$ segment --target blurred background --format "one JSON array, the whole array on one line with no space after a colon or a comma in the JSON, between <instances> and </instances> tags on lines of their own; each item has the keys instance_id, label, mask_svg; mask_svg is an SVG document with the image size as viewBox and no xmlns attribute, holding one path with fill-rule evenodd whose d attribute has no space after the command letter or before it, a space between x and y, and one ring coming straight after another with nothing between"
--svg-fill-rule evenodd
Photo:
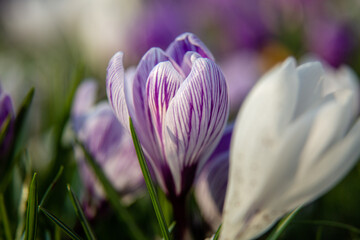
<instances>
[{"instance_id":1,"label":"blurred background","mask_svg":"<svg viewBox=\"0 0 360 240\"><path fill-rule=\"evenodd\" d=\"M307 59L319 59L331 69L337 69L343 65L349 65L359 76L360 72L360 0L265 0L247 0L243 1L229 0L146 0L0 0L0 80L2 87L12 98L15 111L30 88L35 87L35 94L28 119L24 146L28 151L31 162L28 172L38 171L40 195L44 192L61 165L65 166L64 175L49 201L47 208L76 229L80 228L66 194L65 184L70 182L79 197L84 195L76 163L69 123L70 109L75 90L80 81L91 78L99 83L98 100L106 99L105 83L106 69L110 58L118 51L124 52L125 67L135 66L148 49L155 46L164 49L182 32L191 32L197 35L213 53L216 61L221 67L229 84L231 107L231 119L234 117L247 93L262 74L275 64L292 55L301 62ZM359 164L339 185L323 197L303 209L281 238L286 239L360 239L360 233L345 227L349 225L360 228L360 169ZM155 216L149 199L145 195L128 207L135 218L152 236L158 233ZM8 190L9 213L15 223L18 219L17 207L17 202L21 201L19 192L24 181L29 181L27 171L19 167ZM108 228L112 229L112 234L126 236L126 229L121 228L122 223L114 219L109 210L104 210L93 219L95 227L107 240ZM198 236L205 236L209 227L199 216L194 216L195 222L204 229ZM325 220L344 224L334 224L316 223L312 220ZM54 234L40 231L38 238L44 240L47 233L52 238ZM55 228L45 219L42 224L50 229ZM198 213L197 206L193 212Z\"/></svg>"}]
</instances>

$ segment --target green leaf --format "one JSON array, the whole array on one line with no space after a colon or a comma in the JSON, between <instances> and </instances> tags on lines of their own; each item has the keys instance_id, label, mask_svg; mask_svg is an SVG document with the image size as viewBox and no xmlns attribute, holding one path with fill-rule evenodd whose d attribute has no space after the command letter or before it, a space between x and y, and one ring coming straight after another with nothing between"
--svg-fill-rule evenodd
<instances>
[{"instance_id":1,"label":"green leaf","mask_svg":"<svg viewBox=\"0 0 360 240\"><path fill-rule=\"evenodd\" d=\"M62 230L64 231L64 233L72 239L75 240L80 240L82 239L65 224L59 219L54 215L45 209L40 206L39 207L40 211L42 211L44 215L54 223Z\"/></svg>"},{"instance_id":2,"label":"green leaf","mask_svg":"<svg viewBox=\"0 0 360 240\"><path fill-rule=\"evenodd\" d=\"M45 193L42 198L39 206L43 206L45 202L45 201L47 198L52 189L54 188L57 183L63 172L64 167L62 166L60 166L59 170L55 177L47 189Z\"/></svg>"},{"instance_id":3,"label":"green leaf","mask_svg":"<svg viewBox=\"0 0 360 240\"><path fill-rule=\"evenodd\" d=\"M272 232L267 239L268 240L275 240L279 238L279 237L283 232L296 215L298 213L302 206L300 206L294 210L286 216L280 221L276 227Z\"/></svg>"},{"instance_id":4,"label":"green leaf","mask_svg":"<svg viewBox=\"0 0 360 240\"><path fill-rule=\"evenodd\" d=\"M67 150L62 144L63 134L67 123L71 113L72 103L78 86L85 76L85 67L83 63L79 63L75 68L72 74L71 79L71 85L69 88L68 94L64 100L63 109L61 109L61 115L58 120L54 126L54 138L53 147L54 157L51 161L47 175L45 177L50 180L55 175L59 168L61 164L67 166L67 158L64 159L63 157Z\"/></svg>"},{"instance_id":5,"label":"green leaf","mask_svg":"<svg viewBox=\"0 0 360 240\"><path fill-rule=\"evenodd\" d=\"M27 208L26 216L25 231L25 240L32 240L36 238L37 222L37 211L38 203L37 182L37 175L38 174L34 173L29 189L28 201Z\"/></svg>"},{"instance_id":6,"label":"green leaf","mask_svg":"<svg viewBox=\"0 0 360 240\"><path fill-rule=\"evenodd\" d=\"M6 209L5 205L4 200L3 194L0 194L0 218L1 218L3 223L3 227L5 234L6 240L10 240L14 239L12 237L11 230L10 226Z\"/></svg>"},{"instance_id":7,"label":"green leaf","mask_svg":"<svg viewBox=\"0 0 360 240\"><path fill-rule=\"evenodd\" d=\"M21 148L23 135L24 135L25 125L26 120L29 113L30 108L34 95L35 89L31 88L25 97L20 107L17 116L16 114L15 125L15 141L13 153L13 157L18 153Z\"/></svg>"},{"instance_id":8,"label":"green leaf","mask_svg":"<svg viewBox=\"0 0 360 240\"><path fill-rule=\"evenodd\" d=\"M170 234L171 232L172 234L172 232L176 225L176 223L174 220L170 225L168 230Z\"/></svg>"},{"instance_id":9,"label":"green leaf","mask_svg":"<svg viewBox=\"0 0 360 240\"><path fill-rule=\"evenodd\" d=\"M17 156L21 148L23 142L23 138L25 130L25 124L29 111L30 107L34 94L34 88L31 89L26 96L23 101L20 107L17 115L15 121L13 146L10 150L9 157L5 167L0 170L0 192L4 192L9 182L10 182L14 166L16 165L19 158ZM4 169L6 171L1 171Z\"/></svg>"},{"instance_id":10,"label":"green leaf","mask_svg":"<svg viewBox=\"0 0 360 240\"><path fill-rule=\"evenodd\" d=\"M143 173L146 185L149 192L150 197L159 223L161 231L165 240L169 240L170 239L170 235L164 215L160 205L158 197L156 193L156 190L152 181L150 173L140 144L133 125L131 118L129 118L130 128L131 133L133 140L135 149L137 154L141 169Z\"/></svg>"},{"instance_id":11,"label":"green leaf","mask_svg":"<svg viewBox=\"0 0 360 240\"><path fill-rule=\"evenodd\" d=\"M357 234L360 234L360 229L351 225L343 223L333 221L323 220L304 220L300 221L297 221L293 223L300 224L308 224L322 226L330 227L334 227L344 229Z\"/></svg>"},{"instance_id":12,"label":"green leaf","mask_svg":"<svg viewBox=\"0 0 360 240\"><path fill-rule=\"evenodd\" d=\"M9 113L8 115L5 119L2 126L1 125L0 132L0 145L2 144L4 140L7 133L8 129L10 125L11 116Z\"/></svg>"},{"instance_id":13,"label":"green leaf","mask_svg":"<svg viewBox=\"0 0 360 240\"><path fill-rule=\"evenodd\" d=\"M77 144L81 147L85 155L87 162L91 167L97 178L100 182L113 209L117 212L116 216L118 217L120 221L124 221L126 223L129 230L134 238L138 240L143 240L147 239L143 234L141 230L137 225L134 220L132 216L123 205L120 200L117 192L107 178L104 173L95 160L80 141L76 139Z\"/></svg>"},{"instance_id":14,"label":"green leaf","mask_svg":"<svg viewBox=\"0 0 360 240\"><path fill-rule=\"evenodd\" d=\"M220 224L213 238L213 240L218 240L220 235L222 224Z\"/></svg>"},{"instance_id":15,"label":"green leaf","mask_svg":"<svg viewBox=\"0 0 360 240\"><path fill-rule=\"evenodd\" d=\"M75 210L79 220L86 234L88 240L95 240L96 238L87 220L79 202L79 201L69 185L67 185L67 187L70 198Z\"/></svg>"}]
</instances>

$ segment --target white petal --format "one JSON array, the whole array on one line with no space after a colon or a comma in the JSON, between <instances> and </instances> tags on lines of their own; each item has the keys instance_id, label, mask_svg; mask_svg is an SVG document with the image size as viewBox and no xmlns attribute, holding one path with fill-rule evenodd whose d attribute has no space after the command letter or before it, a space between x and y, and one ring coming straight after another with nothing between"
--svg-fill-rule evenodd
<instances>
[{"instance_id":1,"label":"white petal","mask_svg":"<svg viewBox=\"0 0 360 240\"><path fill-rule=\"evenodd\" d=\"M294 208L302 204L312 201L327 191L342 179L347 174L357 161L360 154L360 120L359 118L354 126L346 136L346 137L337 143L324 153L315 165L314 164L305 177L301 177L297 178L296 187L283 198L279 199L279 205L286 205L292 208Z\"/></svg>"},{"instance_id":2,"label":"white petal","mask_svg":"<svg viewBox=\"0 0 360 240\"><path fill-rule=\"evenodd\" d=\"M290 121L295 107L296 96L297 92L297 81L295 71L295 66L293 60L288 60L285 64L274 69L260 80L254 87L243 104L243 106L237 117L231 145L230 162L230 173L229 180L235 184L230 184L228 192L237 191L241 183L241 193L246 192L249 200L258 195L267 183L266 181L268 173L268 169L274 167L273 162L275 158L274 148L279 144L280 136ZM235 198L242 194L238 193Z\"/></svg>"},{"instance_id":3,"label":"white petal","mask_svg":"<svg viewBox=\"0 0 360 240\"><path fill-rule=\"evenodd\" d=\"M352 108L353 98L352 92L348 90L344 90L335 94L334 99L324 104L318 113L314 122L306 144L300 159L301 165L298 170L299 174L304 176L308 174L309 169L313 167L321 154L329 147L340 139L344 137L348 129L353 116Z\"/></svg>"},{"instance_id":4,"label":"white petal","mask_svg":"<svg viewBox=\"0 0 360 240\"><path fill-rule=\"evenodd\" d=\"M297 72L299 77L299 93L298 97L296 110L294 116L295 119L310 108L314 106L314 104L320 101L322 97L322 83L321 78L324 74L324 71L320 62L312 62L308 63L302 65L297 68Z\"/></svg>"}]
</instances>

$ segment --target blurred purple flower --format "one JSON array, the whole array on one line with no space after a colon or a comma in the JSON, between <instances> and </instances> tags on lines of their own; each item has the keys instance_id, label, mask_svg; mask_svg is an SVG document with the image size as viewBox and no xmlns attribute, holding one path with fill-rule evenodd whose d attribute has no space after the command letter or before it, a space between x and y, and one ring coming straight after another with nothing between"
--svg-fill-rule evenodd
<instances>
[{"instance_id":1,"label":"blurred purple flower","mask_svg":"<svg viewBox=\"0 0 360 240\"><path fill-rule=\"evenodd\" d=\"M349 28L344 24L327 19L316 19L307 26L307 44L310 51L334 67L338 67L344 63L354 47L353 37Z\"/></svg>"},{"instance_id":2,"label":"blurred purple flower","mask_svg":"<svg viewBox=\"0 0 360 240\"><path fill-rule=\"evenodd\" d=\"M230 110L230 114L236 114L246 96L261 75L260 62L260 56L254 52L247 51L243 51L232 55L220 63L221 68L225 76L229 89Z\"/></svg>"},{"instance_id":3,"label":"blurred purple flower","mask_svg":"<svg viewBox=\"0 0 360 240\"><path fill-rule=\"evenodd\" d=\"M133 197L144 184L143 176L139 165L131 137L125 129L119 123L107 102L102 102L94 106L95 98L97 87L96 83L92 81L86 81L81 85L77 91L72 111L72 122L74 130L78 138L85 146L95 159L120 195L129 198ZM80 148L75 148L81 177L86 188L87 192L90 196L86 200L93 203L86 207L87 213L91 216L104 199L104 194L101 186L96 179L92 171L87 165L83 153Z\"/></svg>"},{"instance_id":4,"label":"blurred purple flower","mask_svg":"<svg viewBox=\"0 0 360 240\"><path fill-rule=\"evenodd\" d=\"M140 56L150 48L153 47L166 48L171 41L177 36L186 30L186 19L184 18L182 8L178 2L166 2L162 1L162 3L156 2L146 5L139 16L133 24L134 27L130 31L129 38L129 42L132 46L132 55Z\"/></svg>"},{"instance_id":5,"label":"blurred purple flower","mask_svg":"<svg viewBox=\"0 0 360 240\"><path fill-rule=\"evenodd\" d=\"M5 92L4 93L0 84L0 132L2 132L6 126L5 126L8 120L9 121L8 123L6 132L3 139L0 139L0 159L6 158L13 139L14 129L14 123L15 117L11 99L10 98Z\"/></svg>"},{"instance_id":6,"label":"blurred purple flower","mask_svg":"<svg viewBox=\"0 0 360 240\"><path fill-rule=\"evenodd\" d=\"M218 145L204 166L196 180L195 191L196 199L204 219L209 223L213 230L216 230L219 226L222 220L222 213L228 181L229 159L230 144L233 128L233 123L232 125L227 126L221 139Z\"/></svg>"},{"instance_id":7,"label":"blurred purple flower","mask_svg":"<svg viewBox=\"0 0 360 240\"><path fill-rule=\"evenodd\" d=\"M227 87L224 76L218 66L214 63L212 55L203 43L193 34L185 33L176 38L170 45L165 52L158 48L151 48L143 57L138 65L133 78L125 78L122 59L124 54L120 52L114 55L109 64L107 76L107 92L109 100L118 118L124 126L128 128L128 116L130 115L147 158L153 169L159 184L171 200L175 200L185 196L192 185L197 170L210 155L220 139L228 116L228 102Z\"/></svg>"}]
</instances>

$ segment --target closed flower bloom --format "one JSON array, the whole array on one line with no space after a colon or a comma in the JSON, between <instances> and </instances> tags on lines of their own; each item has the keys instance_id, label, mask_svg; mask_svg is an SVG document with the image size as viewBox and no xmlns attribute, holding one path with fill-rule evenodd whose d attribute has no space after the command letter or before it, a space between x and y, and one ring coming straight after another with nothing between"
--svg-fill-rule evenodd
<instances>
[{"instance_id":1,"label":"closed flower bloom","mask_svg":"<svg viewBox=\"0 0 360 240\"><path fill-rule=\"evenodd\" d=\"M131 137L127 131L123 128L114 115L111 108L106 101L93 106L96 94L97 87L94 81L87 81L80 86L77 92L72 111L72 119L73 127L78 138L84 145L100 166L112 184L122 197L132 198L144 184L142 173L137 158ZM83 153L80 148L76 148L76 154L81 177L86 188L88 196L86 200L92 202L87 204L87 212L91 217L104 199L104 194L101 186L92 171L86 163Z\"/></svg>"},{"instance_id":2,"label":"closed flower bloom","mask_svg":"<svg viewBox=\"0 0 360 240\"><path fill-rule=\"evenodd\" d=\"M347 78L343 83L353 82L353 84L333 84L331 89L328 81L336 81L335 77L326 79L321 64L316 62L304 64L296 68L294 59L289 59L265 75L254 87L247 97L237 118L231 143L229 179L224 208L222 239L248 239L256 237L265 231L284 214L300 205L308 203L326 192L344 177L356 162L360 152L360 121L355 119L358 114L358 89L355 75L348 69L343 71L342 75L336 78Z\"/></svg>"},{"instance_id":3,"label":"closed flower bloom","mask_svg":"<svg viewBox=\"0 0 360 240\"><path fill-rule=\"evenodd\" d=\"M176 38L171 44L166 51L156 48L150 49L143 57L138 65L134 76L127 78L124 73L121 51L114 55L109 64L107 76L107 92L109 100L119 120L128 128L128 119L130 115L147 158L153 169L159 184L170 198L175 198L186 194L193 182L197 169L209 156L219 141L226 123L228 114L228 103L227 86L223 75L218 66L214 63L212 55L202 42L194 35L186 33Z\"/></svg>"},{"instance_id":4,"label":"closed flower bloom","mask_svg":"<svg viewBox=\"0 0 360 240\"><path fill-rule=\"evenodd\" d=\"M13 137L14 127L14 123L15 117L11 99L10 98L5 92L4 93L0 84L0 134L1 132L6 131L4 135L0 139L0 158L3 162L3 158L7 158L6 157L9 152L9 148L10 148Z\"/></svg>"}]
</instances>

